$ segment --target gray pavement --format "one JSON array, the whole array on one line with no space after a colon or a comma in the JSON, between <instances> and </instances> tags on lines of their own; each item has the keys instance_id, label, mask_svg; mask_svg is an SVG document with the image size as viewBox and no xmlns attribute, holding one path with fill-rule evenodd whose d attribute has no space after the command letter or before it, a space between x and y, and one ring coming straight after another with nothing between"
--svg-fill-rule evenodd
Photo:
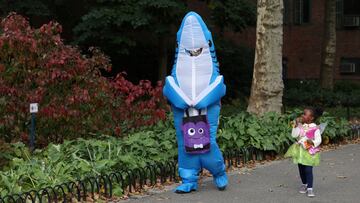
<instances>
[{"instance_id":1,"label":"gray pavement","mask_svg":"<svg viewBox=\"0 0 360 203\"><path fill-rule=\"evenodd\" d=\"M309 198L304 194L297 193L300 182L297 166L289 160L274 161L268 164L263 165L259 165L254 169L242 169L235 171L229 172L229 183L228 188L224 191L218 191L209 177L200 184L198 191L187 194L176 194L171 191L176 185L168 187L168 191L160 192L149 192L149 195L144 197L131 197L125 202L144 202L148 203L155 202L171 202L175 203L180 202L210 203L235 202L259 202L263 203L270 202L282 203L301 202L311 202L315 203L332 202L343 202L360 203L360 145L356 144L341 146L335 150L321 153L321 165L314 168L314 190L317 197Z\"/></svg>"}]
</instances>

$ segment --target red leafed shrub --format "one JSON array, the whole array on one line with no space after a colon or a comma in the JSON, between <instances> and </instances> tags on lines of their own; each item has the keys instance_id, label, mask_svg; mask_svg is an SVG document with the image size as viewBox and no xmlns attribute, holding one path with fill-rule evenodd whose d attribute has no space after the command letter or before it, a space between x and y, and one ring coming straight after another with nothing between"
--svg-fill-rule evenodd
<instances>
[{"instance_id":1,"label":"red leafed shrub","mask_svg":"<svg viewBox=\"0 0 360 203\"><path fill-rule=\"evenodd\" d=\"M37 116L36 130L39 144L46 144L50 142L60 142L64 139L70 139L98 134L111 134L119 136L125 133L130 129L153 124L161 119L165 119L165 111L167 107L163 100L160 82L154 88L149 81L143 80L136 85L126 80L124 72L113 78L106 78L100 75L100 69L111 70L110 59L95 48L90 49L90 56L85 56L75 47L65 45L60 37L62 26L52 21L38 29L31 28L25 17L12 13L1 21L0 30L0 138L10 141L22 139L24 141L28 139L28 125L30 118L29 103L39 103L39 112Z\"/></svg>"}]
</instances>

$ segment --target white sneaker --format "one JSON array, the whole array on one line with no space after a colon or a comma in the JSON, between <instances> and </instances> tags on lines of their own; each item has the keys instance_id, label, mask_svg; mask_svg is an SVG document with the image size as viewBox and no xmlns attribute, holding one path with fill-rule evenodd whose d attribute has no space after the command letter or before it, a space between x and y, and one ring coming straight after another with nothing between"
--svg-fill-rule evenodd
<instances>
[{"instance_id":1,"label":"white sneaker","mask_svg":"<svg viewBox=\"0 0 360 203\"><path fill-rule=\"evenodd\" d=\"M300 186L299 193L304 194L307 192L307 184L303 184Z\"/></svg>"},{"instance_id":2,"label":"white sneaker","mask_svg":"<svg viewBox=\"0 0 360 203\"><path fill-rule=\"evenodd\" d=\"M315 197L315 196L314 192L312 188L308 188L307 191L307 196L310 197Z\"/></svg>"}]
</instances>

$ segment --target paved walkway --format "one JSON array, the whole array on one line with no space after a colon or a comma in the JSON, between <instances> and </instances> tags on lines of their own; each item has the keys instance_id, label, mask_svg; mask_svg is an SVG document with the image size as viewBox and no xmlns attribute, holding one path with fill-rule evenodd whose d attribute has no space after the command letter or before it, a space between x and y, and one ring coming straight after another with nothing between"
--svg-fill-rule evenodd
<instances>
[{"instance_id":1,"label":"paved walkway","mask_svg":"<svg viewBox=\"0 0 360 203\"><path fill-rule=\"evenodd\" d=\"M204 180L200 186L198 191L188 194L174 194L171 190L159 193L153 193L148 196L142 197L132 197L128 200L123 202L149 202L171 202L175 203L180 202L210 203L251 202L256 202L263 203L272 202L276 203L307 202L319 203L326 202L343 202L360 203L360 145L356 144L350 145L342 146L335 150L321 153L321 162L320 166L314 168L314 190L317 197L309 199L306 195L298 193L298 189L300 182L297 166L292 164L290 160L275 161L265 165L260 165L253 170L245 169L234 171L229 174L229 187L224 191L218 191L212 183L211 179ZM172 187L167 189L172 189L176 186Z\"/></svg>"}]
</instances>

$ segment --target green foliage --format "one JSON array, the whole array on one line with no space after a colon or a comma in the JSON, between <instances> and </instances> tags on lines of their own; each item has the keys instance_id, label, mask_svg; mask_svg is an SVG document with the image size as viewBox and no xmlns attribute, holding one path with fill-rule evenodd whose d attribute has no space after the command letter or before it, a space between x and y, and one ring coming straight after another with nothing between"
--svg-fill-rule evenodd
<instances>
[{"instance_id":1,"label":"green foliage","mask_svg":"<svg viewBox=\"0 0 360 203\"><path fill-rule=\"evenodd\" d=\"M126 170L145 166L146 164L173 159L177 154L173 128L165 128L164 123L159 123L157 128L162 130L146 131L135 133L127 138L121 139L105 136L97 140L93 139L87 140L81 139L70 141L66 141L61 145L51 144L42 151L36 151L34 155L30 157L27 148L22 144L13 144L12 146L17 153L14 153L8 170L0 171L0 195L3 196L9 193L18 193L32 189L37 189L47 186L52 186L69 181L73 181L86 176L102 174L112 171Z\"/></svg>"},{"instance_id":2,"label":"green foliage","mask_svg":"<svg viewBox=\"0 0 360 203\"><path fill-rule=\"evenodd\" d=\"M224 76L227 87L227 92L226 99L235 98L240 98L242 99L248 97L250 93L253 71L253 66L255 53L254 50L243 46L238 46L233 42L219 38L215 38L215 44L217 52L218 59L220 63L220 71Z\"/></svg>"},{"instance_id":3,"label":"green foliage","mask_svg":"<svg viewBox=\"0 0 360 203\"><path fill-rule=\"evenodd\" d=\"M223 1L217 0L208 0L208 6L211 11L211 20L210 24L213 24L215 28L220 28L220 32L214 32L215 45L221 72L224 76L226 80L227 90L227 95L225 99L235 98L239 98L243 99L249 96L250 92L253 72L253 66L255 53L254 50L244 46L238 45L232 41L227 39L223 35L225 29L229 29L235 32L238 32L249 26L256 24L256 5L253 1L243 0L227 0Z\"/></svg>"},{"instance_id":4,"label":"green foliage","mask_svg":"<svg viewBox=\"0 0 360 203\"><path fill-rule=\"evenodd\" d=\"M98 47L110 57L114 68L112 72L103 74L112 76L121 71L126 71L133 82L146 78L154 82L158 79L159 57L167 58L162 51L166 47L169 51L174 49L176 31L185 13L194 5L199 3L195 1L191 2L184 0L110 0L78 0L74 1L68 0L0 0L0 15L6 16L11 10L27 16L32 25L39 27L44 23L55 20L64 26L62 37L68 42L75 43L85 50L90 46ZM210 13L202 16L206 19L207 25L213 25L211 30L216 36L220 30L227 28L238 31L249 25L254 25L256 20L256 10L254 1L242 0L229 0L223 1L211 0L206 4L200 4L200 8L196 12L206 11L209 7ZM225 60L243 56L245 52L238 52L236 56L229 54L223 54ZM240 66L231 66L232 70L246 68L243 63L235 63ZM172 64L173 52L168 52L167 56L168 62ZM248 75L247 71L241 72L236 71L237 75L242 76ZM246 63L253 63L253 56L248 58ZM227 88L230 90L239 88L234 84L234 88ZM221 64L226 64L227 62L220 59ZM232 87L233 83L229 83L228 87ZM223 38L222 33L219 37L215 38ZM219 46L216 41L215 46ZM249 86L239 86L245 88Z\"/></svg>"},{"instance_id":5,"label":"green foliage","mask_svg":"<svg viewBox=\"0 0 360 203\"><path fill-rule=\"evenodd\" d=\"M212 19L216 26L218 26L222 31L226 26L236 32L240 31L249 26L256 24L256 4L254 1L244 0L209 0L209 7L212 12Z\"/></svg>"},{"instance_id":6,"label":"green foliage","mask_svg":"<svg viewBox=\"0 0 360 203\"><path fill-rule=\"evenodd\" d=\"M320 123L327 123L328 127L327 125L325 132L324 130L323 136L327 136L328 137L332 140L334 140L342 138L343 137L338 135L347 135L350 129L349 123L346 119L342 118L337 118L333 116L331 116L327 113L325 112L324 114L319 120Z\"/></svg>"},{"instance_id":7,"label":"green foliage","mask_svg":"<svg viewBox=\"0 0 360 203\"><path fill-rule=\"evenodd\" d=\"M117 50L118 54L128 54L130 49L133 47L147 35L146 40L155 39L159 36L171 34L171 25L177 25L185 11L185 6L184 1L178 0L159 0L155 1L149 0L126 0L128 1L121 0L111 1L97 0L95 4L91 6L89 12L83 16L81 22L73 29L77 35L76 43L88 45L90 44L102 47L106 51L110 51Z\"/></svg>"},{"instance_id":8,"label":"green foliage","mask_svg":"<svg viewBox=\"0 0 360 203\"><path fill-rule=\"evenodd\" d=\"M176 137L172 119L166 121L162 121L153 126L143 128L139 131L131 133L128 137L121 139L103 135L97 139L92 139L86 140L82 139L66 141L62 144L51 144L43 150L35 151L34 155L30 156L28 151L24 144L11 144L12 153L8 153L7 158L11 160L9 166L3 167L0 173L0 195L3 196L9 193L16 193L47 186L51 186L71 180L81 179L88 175L94 175L106 173L143 167L148 164L156 162L161 162L174 159L177 154ZM285 115L281 115L274 113L268 113L259 118L245 112L243 112L230 116L221 117L218 133L218 143L222 150L228 150L246 147L254 147L261 150L268 150L283 153L294 140L290 136L291 128L289 124L292 119L298 116L301 110L296 110ZM328 126L323 134L333 140L346 136L349 129L348 121L342 119L338 119L325 113L319 122L327 122ZM116 193L121 194L121 188L116 186ZM169 118L173 117L170 113Z\"/></svg>"},{"instance_id":9,"label":"green foliage","mask_svg":"<svg viewBox=\"0 0 360 203\"><path fill-rule=\"evenodd\" d=\"M219 131L218 138L219 144L222 149L228 149L245 147L252 146L258 149L265 150L271 150L279 152L283 152L290 143L292 139L289 135L290 130L289 121L288 117L279 115L275 113L268 113L261 117L257 117L248 113L243 112L239 114L227 117L223 117L221 120L221 127Z\"/></svg>"},{"instance_id":10,"label":"green foliage","mask_svg":"<svg viewBox=\"0 0 360 203\"><path fill-rule=\"evenodd\" d=\"M228 117L229 116L238 114L243 112L246 111L247 105L246 101L244 101L240 99L232 99L227 103L222 105L221 110L221 115L224 116Z\"/></svg>"},{"instance_id":11,"label":"green foliage","mask_svg":"<svg viewBox=\"0 0 360 203\"><path fill-rule=\"evenodd\" d=\"M6 15L10 12L15 12L13 11L29 16L46 16L50 15L51 12L48 3L51 1L47 0L11 0L13 1L5 0L0 0L0 14L5 15Z\"/></svg>"},{"instance_id":12,"label":"green foliage","mask_svg":"<svg viewBox=\"0 0 360 203\"><path fill-rule=\"evenodd\" d=\"M290 136L291 128L290 121L299 116L303 111L296 109L284 115L281 115L271 112L259 117L244 112L221 118L218 136L219 145L223 150L228 149L251 146L261 150L271 150L280 153L284 152L290 144L294 141ZM321 123L328 123L323 135L328 137L333 141L347 136L350 129L349 123L346 119L334 117L325 112L319 121Z\"/></svg>"},{"instance_id":13,"label":"green foliage","mask_svg":"<svg viewBox=\"0 0 360 203\"><path fill-rule=\"evenodd\" d=\"M284 104L288 106L300 106L306 105L328 107L341 106L347 106L358 107L360 103L360 85L357 83L342 81L335 83L334 91L329 90L321 89L317 81L311 80L295 80L287 82L284 94Z\"/></svg>"},{"instance_id":14,"label":"green foliage","mask_svg":"<svg viewBox=\"0 0 360 203\"><path fill-rule=\"evenodd\" d=\"M337 106L333 107L324 107L323 110L325 110L329 115L333 115L337 117L335 118L342 118L347 119L356 118L360 116L360 107L351 107L348 109L342 106ZM286 106L286 111L293 111L296 109L303 109L309 106L307 105L302 105L298 104L300 105L295 107L290 106ZM349 113L348 111L349 109Z\"/></svg>"}]
</instances>

